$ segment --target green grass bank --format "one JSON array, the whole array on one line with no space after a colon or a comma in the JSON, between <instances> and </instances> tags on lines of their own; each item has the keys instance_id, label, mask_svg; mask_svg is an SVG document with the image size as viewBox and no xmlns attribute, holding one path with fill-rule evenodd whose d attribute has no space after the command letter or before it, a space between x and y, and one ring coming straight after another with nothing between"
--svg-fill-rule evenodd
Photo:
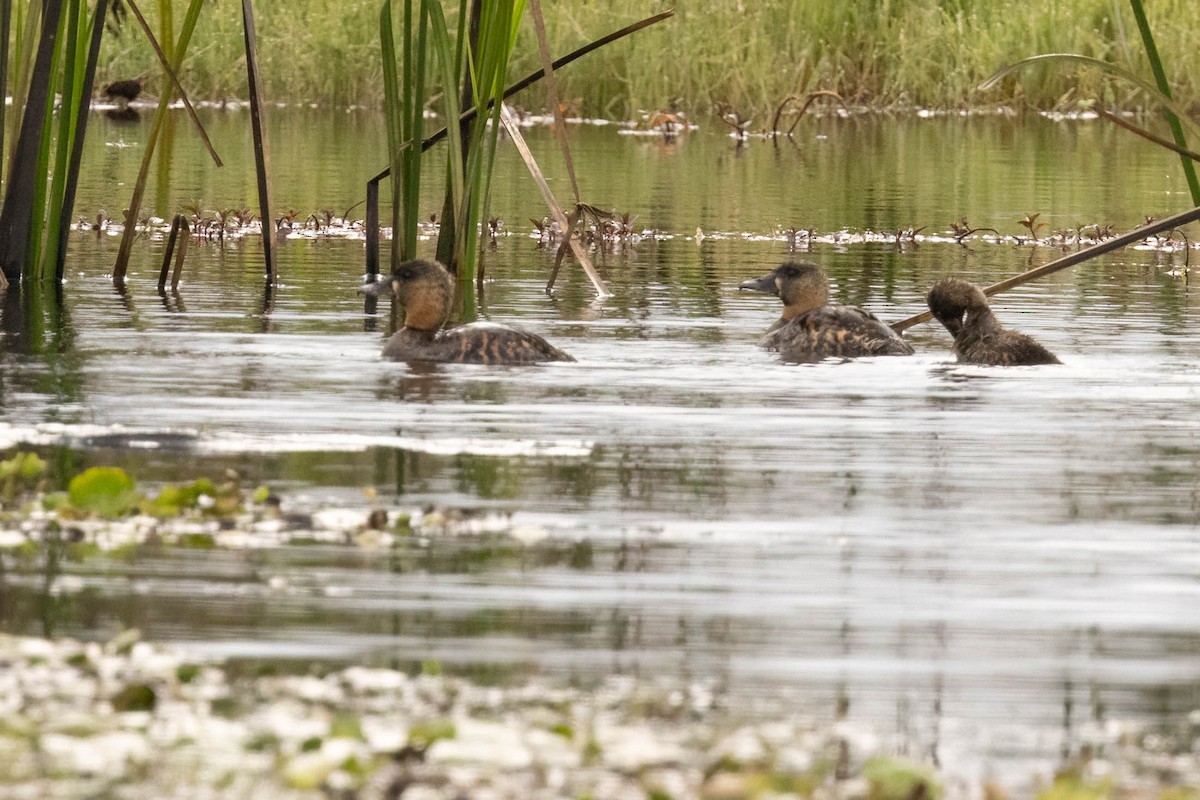
<instances>
[{"instance_id":1,"label":"green grass bank","mask_svg":"<svg viewBox=\"0 0 1200 800\"><path fill-rule=\"evenodd\" d=\"M1036 3L1014 0L859 0L677 0L675 18L589 56L559 73L561 94L579 113L623 119L640 109L678 109L699 116L727 106L763 125L784 97L820 89L835 90L849 102L882 108L987 106L1004 103L1041 108L1073 106L1077 100L1096 99L1125 108L1143 106L1145 98L1098 71L1035 67L986 94L974 88L999 67L1041 52L1074 52L1122 64L1146 76L1150 74L1129 6L1121 0L1046 0ZM294 0L255 3L267 96L277 101L309 101L331 105L380 105L383 91L378 40L380 0ZM241 5L233 0L213 0L199 25L183 79L200 100L246 96L240 25ZM1198 105L1200 15L1193 0L1156 0L1147 11L1178 99ZM544 5L552 48L557 56L625 24L673 5L655 0L580 0ZM120 36L108 38L100 67L100 81L152 71L154 60L131 19ZM531 19L526 19L517 51L515 74L523 74L540 66ZM524 107L541 108L546 93L535 86L516 99Z\"/></svg>"}]
</instances>

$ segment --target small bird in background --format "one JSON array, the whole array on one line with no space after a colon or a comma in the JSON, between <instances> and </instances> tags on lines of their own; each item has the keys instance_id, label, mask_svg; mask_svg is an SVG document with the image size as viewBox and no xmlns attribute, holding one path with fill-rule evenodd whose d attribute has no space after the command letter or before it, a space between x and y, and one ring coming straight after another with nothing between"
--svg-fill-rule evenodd
<instances>
[{"instance_id":1,"label":"small bird in background","mask_svg":"<svg viewBox=\"0 0 1200 800\"><path fill-rule=\"evenodd\" d=\"M104 86L101 91L104 97L116 103L122 108L137 98L142 92L144 83L148 76L143 75L135 78L113 81Z\"/></svg>"}]
</instances>

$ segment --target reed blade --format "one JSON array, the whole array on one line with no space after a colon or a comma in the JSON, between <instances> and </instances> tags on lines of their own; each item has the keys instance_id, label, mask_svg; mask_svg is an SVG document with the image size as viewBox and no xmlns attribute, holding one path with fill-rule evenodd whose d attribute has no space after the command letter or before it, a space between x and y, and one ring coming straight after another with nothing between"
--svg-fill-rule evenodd
<instances>
[{"instance_id":1,"label":"reed blade","mask_svg":"<svg viewBox=\"0 0 1200 800\"><path fill-rule=\"evenodd\" d=\"M163 92L148 136L145 150L132 195L112 276L114 283L119 287L123 287L134 240L136 223L138 219L156 144L161 132L171 98L170 92ZM181 31L174 50L173 68L177 70L185 57L203 5L203 0L190 0Z\"/></svg>"},{"instance_id":2,"label":"reed blade","mask_svg":"<svg viewBox=\"0 0 1200 800\"><path fill-rule=\"evenodd\" d=\"M1100 107L1094 109L1098 116L1163 148L1170 150L1191 161L1200 161L1200 154L1161 137L1141 127L1119 117Z\"/></svg>"},{"instance_id":3,"label":"reed blade","mask_svg":"<svg viewBox=\"0 0 1200 800\"><path fill-rule=\"evenodd\" d=\"M251 0L242 0L244 41L252 125L252 130L263 247L267 282L273 286L277 283L277 267L274 256L275 240L274 219L270 196L269 177L269 157L265 129L261 76L258 66L258 52L253 10Z\"/></svg>"},{"instance_id":4,"label":"reed blade","mask_svg":"<svg viewBox=\"0 0 1200 800\"><path fill-rule=\"evenodd\" d=\"M167 76L174 91L180 98L207 151L217 167L222 167L223 163L213 146L202 123L200 122L188 95L177 77L177 70L172 66L171 61L150 28L134 0L123 0L133 13L148 40ZM166 12L161 20L165 30L170 30L170 3L165 6Z\"/></svg>"},{"instance_id":5,"label":"reed blade","mask_svg":"<svg viewBox=\"0 0 1200 800\"><path fill-rule=\"evenodd\" d=\"M570 184L576 204L582 202L566 132L563 110L553 70L553 61L550 54L544 21L541 11L540 0L529 0L537 37L540 56L542 60L548 94L562 153Z\"/></svg>"},{"instance_id":6,"label":"reed blade","mask_svg":"<svg viewBox=\"0 0 1200 800\"><path fill-rule=\"evenodd\" d=\"M1141 0L1130 0L1130 5L1133 11L1159 94L1168 99L1172 99L1170 86ZM1200 205L1200 183L1193 162L1181 154L1180 160L1194 205ZM1187 149L1188 144L1179 116L1169 109L1166 112L1166 118L1176 145L1182 149Z\"/></svg>"},{"instance_id":7,"label":"reed blade","mask_svg":"<svg viewBox=\"0 0 1200 800\"><path fill-rule=\"evenodd\" d=\"M674 16L674 9L659 13L638 21L597 39L553 61L552 66L557 70L608 44L630 35L638 31L664 21ZM542 79L545 75L545 69L539 69L507 87L502 95L505 100ZM445 139L448 134L448 127L443 127L420 143L420 148L425 151ZM460 123L473 119L476 115L476 109L472 108L463 111L459 119ZM391 169L385 168L370 180L379 181L389 176ZM404 147L414 147L415 141L404 142Z\"/></svg>"},{"instance_id":8,"label":"reed blade","mask_svg":"<svg viewBox=\"0 0 1200 800\"><path fill-rule=\"evenodd\" d=\"M1109 73L1139 88L1156 103L1168 111L1177 115L1195 127L1196 123L1190 119L1186 108L1171 97L1160 92L1157 86L1123 67L1092 57L1071 53L1052 53L1032 56L1013 63L1002 68L990 76L977 87L980 91L991 89L1006 77L1034 65L1054 63L1058 62L1093 68Z\"/></svg>"},{"instance_id":9,"label":"reed blade","mask_svg":"<svg viewBox=\"0 0 1200 800\"><path fill-rule=\"evenodd\" d=\"M39 163L45 140L46 124L49 113L53 78L52 71L62 7L61 0L46 0L43 9L42 26L31 74L28 93L25 99L20 129L15 143L13 164L5 191L3 208L0 212L0 268L6 284L19 283L29 263L30 247L40 235L40 231L30 230L36 212L33 199L39 194L37 187L45 186L44 165Z\"/></svg>"},{"instance_id":10,"label":"reed blade","mask_svg":"<svg viewBox=\"0 0 1200 800\"><path fill-rule=\"evenodd\" d=\"M59 237L56 251L54 279L60 285L64 274L67 243L82 160L83 148L97 63L104 30L108 4L108 0L97 0L90 23L89 47L79 92L70 159L67 165L65 190L60 212Z\"/></svg>"},{"instance_id":11,"label":"reed blade","mask_svg":"<svg viewBox=\"0 0 1200 800\"><path fill-rule=\"evenodd\" d=\"M568 219L567 215L555 197L546 179L524 139L519 126L506 106L501 105L501 122L534 180L545 203L566 237L565 247L569 245L600 297L610 296L603 280L594 268L585 250L571 234L572 225ZM551 289L553 285L553 277L546 289Z\"/></svg>"},{"instance_id":12,"label":"reed blade","mask_svg":"<svg viewBox=\"0 0 1200 800\"><path fill-rule=\"evenodd\" d=\"M58 249L64 238L62 211L66 193L68 166L81 100L79 93L83 78L82 72L86 61L86 40L87 4L81 0L68 0L65 12L66 37L60 41L61 106L48 128L54 132L55 146L53 156L53 166L49 171L48 206L45 211L44 233L40 255L29 271L31 277L43 278L47 275L46 262L58 263ZM69 213L65 223L69 227Z\"/></svg>"},{"instance_id":13,"label":"reed blade","mask_svg":"<svg viewBox=\"0 0 1200 800\"><path fill-rule=\"evenodd\" d=\"M12 14L12 0L0 0L0 183L4 175L4 146L7 120L6 116L7 104L4 100L9 95L8 82L8 73L10 26Z\"/></svg>"}]
</instances>

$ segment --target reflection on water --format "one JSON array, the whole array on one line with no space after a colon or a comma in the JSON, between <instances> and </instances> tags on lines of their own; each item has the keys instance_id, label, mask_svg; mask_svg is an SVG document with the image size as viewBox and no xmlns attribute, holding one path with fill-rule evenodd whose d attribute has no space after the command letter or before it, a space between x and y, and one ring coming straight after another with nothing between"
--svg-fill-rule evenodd
<instances>
[{"instance_id":1,"label":"reflection on water","mask_svg":"<svg viewBox=\"0 0 1200 800\"><path fill-rule=\"evenodd\" d=\"M39 442L63 476L95 463L119 463L150 483L238 469L251 482L267 481L300 509L361 505L364 486L402 507L429 505L500 512L518 537L415 537L382 554L346 545L207 552L143 547L117 558L72 560L69 546L48 566L5 559L0 627L102 638L125 626L235 658L415 665L430 659L489 681L541 673L584 682L609 671L715 681L729 702L776 696L818 715L870 718L917 750L951 747L1008 763L1073 747L1081 725L1126 716L1171 723L1195 707L1200 666L1200 555L1197 484L1198 302L1157 254L1128 250L1005 294L995 304L1000 319L1059 353L1065 367L1002 369L953 365L947 333L928 325L908 332L919 355L839 364L785 366L753 345L778 313L777 300L735 288L786 257L782 243L741 237L685 239L696 228L766 234L779 225L888 229L958 220L1008 229L1034 209L1058 225L1106 220L1126 226L1174 207L1170 162L1094 126L950 120L911 122L817 122L799 145L734 148L725 138L698 134L669 148L603 131L578 131L576 154L596 193L671 235L600 259L614 297L597 304L580 274L563 274L554 297L540 291L554 255L514 234L491 252L483 315L541 332L580 359L536 368L408 367L378 360L391 308L366 312L355 288L364 261L360 241L285 241L278 252L283 280L266 315L255 241L193 246L179 296L164 302L154 290L159 243L144 242L124 296L106 281L116 240L76 234L60 316L29 327L30 307L6 304L0 388L0 443ZM928 286L950 271L984 284L1055 257L1039 248L929 246L814 246L811 254L835 279L834 297L896 320L921 309ZM376 166L331 156L377 146L375 127L304 117L312 135L282 142L281 202L322 207L352 197ZM201 165L177 138L186 165L170 188L180 202L233 203L248 195L234 150L229 184ZM495 207L515 231L539 211L514 159L501 165ZM125 181L129 149L97 146L91 157L98 184L81 192L81 211L116 202L101 188ZM232 141L238 128L218 117L214 136ZM110 143L138 128L102 128Z\"/></svg>"}]
</instances>

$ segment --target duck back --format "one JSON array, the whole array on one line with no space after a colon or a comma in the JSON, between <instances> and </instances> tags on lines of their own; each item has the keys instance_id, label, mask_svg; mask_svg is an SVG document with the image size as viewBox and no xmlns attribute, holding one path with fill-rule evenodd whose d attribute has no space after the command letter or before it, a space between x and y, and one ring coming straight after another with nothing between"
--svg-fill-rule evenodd
<instances>
[{"instance_id":1,"label":"duck back","mask_svg":"<svg viewBox=\"0 0 1200 800\"><path fill-rule=\"evenodd\" d=\"M955 351L959 361L965 363L1000 366L1024 366L1056 364L1062 363L1055 355L1028 335L1014 331L1002 330L978 338L967 332L960 334L955 344Z\"/></svg>"},{"instance_id":2,"label":"duck back","mask_svg":"<svg viewBox=\"0 0 1200 800\"><path fill-rule=\"evenodd\" d=\"M763 347L778 351L784 360L800 363L814 362L829 358L852 358L865 356L910 355L915 351L895 331L867 311L853 306L825 305L803 313L789 320L782 320L773 327L759 343Z\"/></svg>"},{"instance_id":3,"label":"duck back","mask_svg":"<svg viewBox=\"0 0 1200 800\"><path fill-rule=\"evenodd\" d=\"M392 336L384 347L383 356L391 360L494 365L516 365L555 361L576 361L570 355L548 343L545 339L535 334L491 323L472 323L437 333L431 336L407 329L402 329Z\"/></svg>"}]
</instances>

